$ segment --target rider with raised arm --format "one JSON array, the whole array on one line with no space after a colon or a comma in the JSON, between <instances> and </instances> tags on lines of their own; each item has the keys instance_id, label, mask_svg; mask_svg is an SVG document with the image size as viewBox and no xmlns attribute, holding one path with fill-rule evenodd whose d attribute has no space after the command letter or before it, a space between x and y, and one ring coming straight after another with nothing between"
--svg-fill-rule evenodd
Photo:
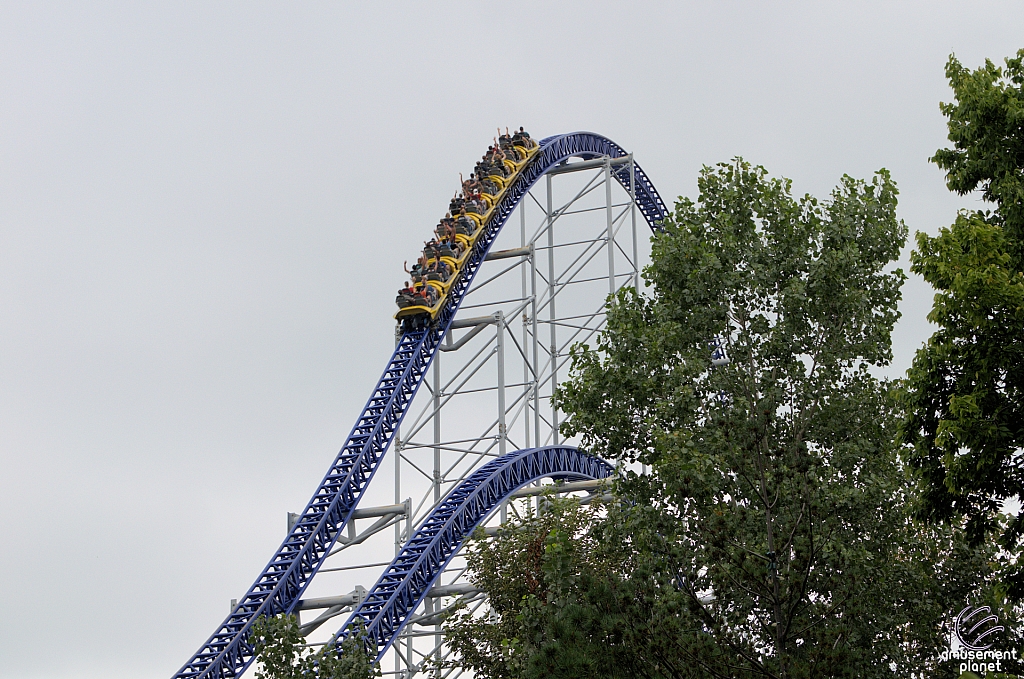
<instances>
[{"instance_id":1,"label":"rider with raised arm","mask_svg":"<svg viewBox=\"0 0 1024 679\"><path fill-rule=\"evenodd\" d=\"M465 244L460 240L456 238L454 232L448 241L449 247L456 253L456 259L461 259L466 249Z\"/></svg>"},{"instance_id":2,"label":"rider with raised arm","mask_svg":"<svg viewBox=\"0 0 1024 679\"><path fill-rule=\"evenodd\" d=\"M449 237L454 236L454 227L450 219L446 220L442 219L435 228L435 233L439 241L446 241Z\"/></svg>"},{"instance_id":3,"label":"rider with raised arm","mask_svg":"<svg viewBox=\"0 0 1024 679\"><path fill-rule=\"evenodd\" d=\"M465 202L463 198L457 192L451 200L449 207L449 213L455 213L459 211Z\"/></svg>"}]
</instances>

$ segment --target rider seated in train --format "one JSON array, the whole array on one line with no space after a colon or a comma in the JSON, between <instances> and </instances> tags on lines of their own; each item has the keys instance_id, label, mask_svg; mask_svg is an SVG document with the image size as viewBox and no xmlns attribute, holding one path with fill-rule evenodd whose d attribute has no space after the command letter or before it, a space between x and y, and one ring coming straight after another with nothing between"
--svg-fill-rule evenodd
<instances>
[{"instance_id":1,"label":"rider seated in train","mask_svg":"<svg viewBox=\"0 0 1024 679\"><path fill-rule=\"evenodd\" d=\"M476 231L477 226L475 221L471 218L467 216L466 211L463 209L456 220L456 233L468 236L472 236Z\"/></svg>"},{"instance_id":2,"label":"rider seated in train","mask_svg":"<svg viewBox=\"0 0 1024 679\"><path fill-rule=\"evenodd\" d=\"M438 256L442 258L449 257L447 258L457 259L457 255L455 250L451 245L450 239L445 238L440 240L437 248Z\"/></svg>"},{"instance_id":3,"label":"rider seated in train","mask_svg":"<svg viewBox=\"0 0 1024 679\"><path fill-rule=\"evenodd\" d=\"M512 137L513 143L521 145L527 149L533 148L536 144L536 142L532 140L528 132L527 133L521 125L518 132L514 133Z\"/></svg>"},{"instance_id":4,"label":"rider seated in train","mask_svg":"<svg viewBox=\"0 0 1024 679\"><path fill-rule=\"evenodd\" d=\"M429 269L429 263L438 256L437 252L438 246L438 242L435 238L425 242L423 249L423 258Z\"/></svg>"},{"instance_id":5,"label":"rider seated in train","mask_svg":"<svg viewBox=\"0 0 1024 679\"><path fill-rule=\"evenodd\" d=\"M494 183L486 179L484 175L479 172L482 168L481 163L477 163L475 172L471 173L469 179L461 181L463 195L486 193L493 195L497 193L499 189ZM463 179L460 172L460 180Z\"/></svg>"},{"instance_id":6,"label":"rider seated in train","mask_svg":"<svg viewBox=\"0 0 1024 679\"><path fill-rule=\"evenodd\" d=\"M448 239L447 242L452 249L456 252L456 260L464 252L467 245L466 240L459 238L453 229L453 232Z\"/></svg>"},{"instance_id":7,"label":"rider seated in train","mask_svg":"<svg viewBox=\"0 0 1024 679\"><path fill-rule=\"evenodd\" d=\"M415 282L420 282L426 270L426 261L422 256L417 259L417 261L410 270L406 262L405 261L403 267L406 273L410 275L411 279Z\"/></svg>"},{"instance_id":8,"label":"rider seated in train","mask_svg":"<svg viewBox=\"0 0 1024 679\"><path fill-rule=\"evenodd\" d=\"M449 238L428 241L425 245L424 250L425 272L435 271L440 257L450 257L455 258L455 254L449 243Z\"/></svg>"},{"instance_id":9,"label":"rider seated in train","mask_svg":"<svg viewBox=\"0 0 1024 679\"><path fill-rule=\"evenodd\" d=\"M462 187L462 191L464 195L468 195L472 193L479 193L483 191L483 187L480 182L476 178L475 173L471 173L469 179L464 179L460 172L460 183Z\"/></svg>"},{"instance_id":10,"label":"rider seated in train","mask_svg":"<svg viewBox=\"0 0 1024 679\"><path fill-rule=\"evenodd\" d=\"M454 197L451 199L448 212L451 214L455 214L458 213L465 203L465 199L457 192Z\"/></svg>"},{"instance_id":11,"label":"rider seated in train","mask_svg":"<svg viewBox=\"0 0 1024 679\"><path fill-rule=\"evenodd\" d=\"M504 178L508 176L509 172L508 168L490 151L485 155L483 160L477 164L476 171L476 175L484 177L494 175Z\"/></svg>"},{"instance_id":12,"label":"rider seated in train","mask_svg":"<svg viewBox=\"0 0 1024 679\"><path fill-rule=\"evenodd\" d=\"M488 154L492 162L499 163L506 159L506 155L498 143L497 139L495 139L495 143L489 149Z\"/></svg>"},{"instance_id":13,"label":"rider seated in train","mask_svg":"<svg viewBox=\"0 0 1024 679\"><path fill-rule=\"evenodd\" d=\"M454 224L454 220L448 219L442 219L435 228L435 233L438 240L443 242L454 236L456 232Z\"/></svg>"},{"instance_id":14,"label":"rider seated in train","mask_svg":"<svg viewBox=\"0 0 1024 679\"><path fill-rule=\"evenodd\" d=\"M482 188L482 192L493 196L498 194L500 191L500 187L496 183L489 179L485 178L480 181Z\"/></svg>"},{"instance_id":15,"label":"rider seated in train","mask_svg":"<svg viewBox=\"0 0 1024 679\"><path fill-rule=\"evenodd\" d=\"M428 285L424 282L420 282L412 284L412 294L415 305L427 306L430 307L434 305L438 297L438 293L432 286Z\"/></svg>"},{"instance_id":16,"label":"rider seated in train","mask_svg":"<svg viewBox=\"0 0 1024 679\"><path fill-rule=\"evenodd\" d=\"M489 175L493 175L507 179L511 172L505 164L497 160L493 160L484 166L484 171Z\"/></svg>"},{"instance_id":17,"label":"rider seated in train","mask_svg":"<svg viewBox=\"0 0 1024 679\"><path fill-rule=\"evenodd\" d=\"M416 292L410 284L409 281L406 281L403 288L399 290L396 299L396 304L401 308L415 305L419 303L417 299Z\"/></svg>"},{"instance_id":18,"label":"rider seated in train","mask_svg":"<svg viewBox=\"0 0 1024 679\"><path fill-rule=\"evenodd\" d=\"M432 307L436 304L439 298L439 292L432 286L425 284L423 292L423 297L426 302L427 306Z\"/></svg>"},{"instance_id":19,"label":"rider seated in train","mask_svg":"<svg viewBox=\"0 0 1024 679\"><path fill-rule=\"evenodd\" d=\"M515 148L512 138L507 133L507 127L506 129L506 133L498 137L498 145L507 159L518 162L524 159L519 150Z\"/></svg>"},{"instance_id":20,"label":"rider seated in train","mask_svg":"<svg viewBox=\"0 0 1024 679\"><path fill-rule=\"evenodd\" d=\"M454 233L450 237L448 241L449 246L456 252L456 259L459 259L465 251L467 246L463 240L458 239Z\"/></svg>"},{"instance_id":21,"label":"rider seated in train","mask_svg":"<svg viewBox=\"0 0 1024 679\"><path fill-rule=\"evenodd\" d=\"M438 275L441 282L447 282L454 272L451 266L443 260L439 259L432 262L432 270Z\"/></svg>"}]
</instances>

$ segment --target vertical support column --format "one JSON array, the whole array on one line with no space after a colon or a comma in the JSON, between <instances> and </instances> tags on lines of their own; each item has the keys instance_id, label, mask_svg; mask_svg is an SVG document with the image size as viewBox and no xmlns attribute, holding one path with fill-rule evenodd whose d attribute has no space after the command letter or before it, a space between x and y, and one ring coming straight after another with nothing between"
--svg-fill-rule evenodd
<instances>
[{"instance_id":1,"label":"vertical support column","mask_svg":"<svg viewBox=\"0 0 1024 679\"><path fill-rule=\"evenodd\" d=\"M395 497L394 501L396 505L401 502L401 467L402 449L401 428L397 427L395 434L395 444L394 464L395 474L394 483ZM402 644L401 636L393 645L394 653L394 667L396 679L403 679L409 676L410 670L407 663L404 672L402 669L403 659L401 650ZM397 556L403 546L402 535L402 525L400 521L395 523L395 555ZM397 324L395 332L396 347L400 344L402 336L401 326ZM411 508L406 514L407 525L410 519Z\"/></svg>"},{"instance_id":2,"label":"vertical support column","mask_svg":"<svg viewBox=\"0 0 1024 679\"><path fill-rule=\"evenodd\" d=\"M403 673L403 677L411 677L415 674L413 656L414 651L413 646L413 639L411 626L407 626L403 633L406 640L406 654L405 665L406 667Z\"/></svg>"},{"instance_id":3,"label":"vertical support column","mask_svg":"<svg viewBox=\"0 0 1024 679\"><path fill-rule=\"evenodd\" d=\"M552 434L551 445L558 445L559 441L557 406L555 405L554 394L557 384L557 355L556 330L556 311L555 307L556 283L555 277L553 224L554 220L553 210L552 179L550 173L546 177L547 196L546 200L547 222L548 266L548 296L550 335L550 359L551 373L550 380L551 390L550 395ZM537 446L543 445L538 438Z\"/></svg>"},{"instance_id":4,"label":"vertical support column","mask_svg":"<svg viewBox=\"0 0 1024 679\"><path fill-rule=\"evenodd\" d=\"M614 232L614 221L611 183L612 183L611 160L609 155L605 161L606 226L606 245L608 252L608 270L609 294L613 295L616 289L615 276L615 255Z\"/></svg>"},{"instance_id":5,"label":"vertical support column","mask_svg":"<svg viewBox=\"0 0 1024 679\"><path fill-rule=\"evenodd\" d=\"M497 311L495 317L497 334L496 338L497 384L498 432L498 441L499 455L505 455L507 446L506 410L505 397L505 371L504 348L505 318L502 311Z\"/></svg>"},{"instance_id":6,"label":"vertical support column","mask_svg":"<svg viewBox=\"0 0 1024 679\"><path fill-rule=\"evenodd\" d=\"M435 646L435 664L433 673L434 679L441 679L442 643L442 627L439 621L434 626L435 636L434 634ZM440 598L430 598L431 604L429 610L430 613L437 613L440 609Z\"/></svg>"},{"instance_id":7,"label":"vertical support column","mask_svg":"<svg viewBox=\"0 0 1024 679\"><path fill-rule=\"evenodd\" d=\"M439 445L441 441L441 435L440 402L441 398L440 363L440 355L435 355L433 362L433 386L432 390L433 422L434 451L433 462L433 486L434 504L439 503L441 496L441 449Z\"/></svg>"},{"instance_id":8,"label":"vertical support column","mask_svg":"<svg viewBox=\"0 0 1024 679\"><path fill-rule=\"evenodd\" d=\"M396 427L395 436L394 468L395 472L394 485L395 496L394 497L394 503L397 504L401 502L401 464L402 450L401 427ZM394 527L395 529L395 555L397 556L402 547L402 528L400 522L396 522ZM396 347L400 344L402 336L401 325L396 325L395 335ZM396 651L396 664L400 655Z\"/></svg>"},{"instance_id":9,"label":"vertical support column","mask_svg":"<svg viewBox=\"0 0 1024 679\"><path fill-rule=\"evenodd\" d=\"M394 484L395 496L394 503L398 505L401 501L401 468L402 442L400 438L400 431L396 429L394 458L395 462L395 477ZM400 552L403 544L402 537L402 527L401 522L395 522L394 530L395 536L395 556Z\"/></svg>"},{"instance_id":10,"label":"vertical support column","mask_svg":"<svg viewBox=\"0 0 1024 679\"><path fill-rule=\"evenodd\" d=\"M632 252L634 287L638 294L641 290L640 285L640 270L639 261L638 238L636 214L636 170L635 159L631 153L628 167L630 174L630 185L629 189L630 197L630 210L632 241ZM647 475L647 467L644 463L641 467L641 473Z\"/></svg>"},{"instance_id":11,"label":"vertical support column","mask_svg":"<svg viewBox=\"0 0 1024 679\"><path fill-rule=\"evenodd\" d=\"M526 356L523 356L523 369L524 398L528 405L531 386L530 366ZM525 196L519 207L521 239L521 247L526 248L526 204ZM529 450L531 438L531 425L528 406L523 409L524 435L524 448ZM522 280L522 296L524 300L529 299L529 293L527 279L527 269L525 261L520 261ZM522 345L524 349L528 346L528 324L527 311L525 309L522 315L523 324L522 335ZM502 508L504 520L505 503ZM531 260L533 249L531 247Z\"/></svg>"},{"instance_id":12,"label":"vertical support column","mask_svg":"<svg viewBox=\"0 0 1024 679\"><path fill-rule=\"evenodd\" d=\"M631 201L630 205L632 240L632 253L634 273L634 286L638 293L640 290L640 277L638 247L638 238L636 214L636 170L635 161L631 153L630 156L629 168L630 176L630 193Z\"/></svg>"},{"instance_id":13,"label":"vertical support column","mask_svg":"<svg viewBox=\"0 0 1024 679\"><path fill-rule=\"evenodd\" d=\"M538 323L537 260L536 250L534 247L530 254L531 298L530 310L532 327L532 358L533 374L531 382L533 407L534 444L537 448L542 446L540 408L540 373L539 350L540 345Z\"/></svg>"},{"instance_id":14,"label":"vertical support column","mask_svg":"<svg viewBox=\"0 0 1024 679\"><path fill-rule=\"evenodd\" d=\"M414 673L414 647L413 627L407 624L404 629L403 634L406 640L405 663L406 668L402 675L404 677L412 677ZM412 532L412 503L411 499L407 507L406 518L406 536L411 538ZM400 645L401 639L396 644L396 646Z\"/></svg>"}]
</instances>

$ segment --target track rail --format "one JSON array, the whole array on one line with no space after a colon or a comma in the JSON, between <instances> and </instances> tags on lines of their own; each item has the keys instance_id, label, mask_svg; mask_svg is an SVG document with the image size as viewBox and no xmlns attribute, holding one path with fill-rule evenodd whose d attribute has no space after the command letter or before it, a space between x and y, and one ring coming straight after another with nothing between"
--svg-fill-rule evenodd
<instances>
[{"instance_id":1,"label":"track rail","mask_svg":"<svg viewBox=\"0 0 1024 679\"><path fill-rule=\"evenodd\" d=\"M408 617L424 599L429 589L474 530L514 491L534 481L555 475L566 481L609 478L615 470L604 461L567 445L529 449L506 454L479 468L451 491L414 533L334 638L343 635L352 622L362 622L369 641L376 645L378 662L389 648Z\"/></svg>"},{"instance_id":2,"label":"track rail","mask_svg":"<svg viewBox=\"0 0 1024 679\"><path fill-rule=\"evenodd\" d=\"M447 297L447 301L431 327L405 332L345 443L295 525L256 581L232 612L190 660L174 675L174 679L235 678L253 661L254 651L248 640L252 626L259 617L291 612L356 508L358 502L377 469L444 336L495 238L519 202L544 174L573 157L589 160L605 157L617 158L627 155L621 147L605 137L587 132L577 132L542 139L536 154L505 191ZM628 190L635 190L636 205L653 230L668 211L648 177L636 163L615 166L611 174Z\"/></svg>"}]
</instances>

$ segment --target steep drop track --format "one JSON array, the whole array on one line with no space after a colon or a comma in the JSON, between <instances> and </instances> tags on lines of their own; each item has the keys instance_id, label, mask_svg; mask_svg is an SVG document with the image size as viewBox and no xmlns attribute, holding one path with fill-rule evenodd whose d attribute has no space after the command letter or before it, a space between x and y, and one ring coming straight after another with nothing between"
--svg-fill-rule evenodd
<instances>
[{"instance_id":1,"label":"steep drop track","mask_svg":"<svg viewBox=\"0 0 1024 679\"><path fill-rule=\"evenodd\" d=\"M622 148L605 137L584 131L545 138L534 156L508 187L486 224L433 326L404 333L352 431L294 527L251 588L200 650L174 675L175 679L223 678L239 676L254 659L252 646L248 643L251 627L259 617L291 613L347 523L377 469L490 247L512 213L531 187L546 173L571 158L586 160L627 156ZM418 529L353 616L364 620L383 654L404 621L467 536L511 491L546 475L573 479L602 478L611 473L606 463L573 448L562 446L513 452L480 468L451 492ZM634 190L636 206L653 230L668 212L651 181L637 164L619 164L610 172L627 191Z\"/></svg>"}]
</instances>

